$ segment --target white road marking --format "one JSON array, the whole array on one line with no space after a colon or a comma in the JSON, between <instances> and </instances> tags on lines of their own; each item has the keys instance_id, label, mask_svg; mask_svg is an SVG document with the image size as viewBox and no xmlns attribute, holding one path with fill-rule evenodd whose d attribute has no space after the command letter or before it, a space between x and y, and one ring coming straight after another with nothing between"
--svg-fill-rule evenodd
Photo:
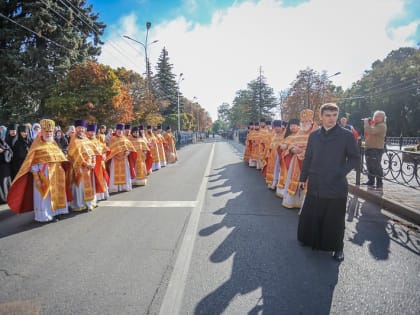
<instances>
[{"instance_id":1,"label":"white road marking","mask_svg":"<svg viewBox=\"0 0 420 315\"><path fill-rule=\"evenodd\" d=\"M204 203L207 185L214 153L215 144L213 142L211 151L202 182L199 191L197 200L198 204L192 211L188 223L170 279L159 313L161 315L167 315L169 314L174 315L179 314L182 304L183 297L194 246L195 239L197 234L199 219Z\"/></svg>"},{"instance_id":2,"label":"white road marking","mask_svg":"<svg viewBox=\"0 0 420 315\"><path fill-rule=\"evenodd\" d=\"M142 201L103 201L99 203L99 207L128 207L151 208L172 208L170 207L192 208L196 207L199 201L146 201Z\"/></svg>"}]
</instances>

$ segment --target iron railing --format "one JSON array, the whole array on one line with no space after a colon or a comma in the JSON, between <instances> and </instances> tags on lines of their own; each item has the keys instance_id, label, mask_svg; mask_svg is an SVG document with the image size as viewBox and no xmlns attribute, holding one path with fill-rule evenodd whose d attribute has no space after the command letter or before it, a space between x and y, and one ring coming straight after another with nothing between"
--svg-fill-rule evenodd
<instances>
[{"instance_id":1,"label":"iron railing","mask_svg":"<svg viewBox=\"0 0 420 315\"><path fill-rule=\"evenodd\" d=\"M416 152L392 149L386 149L382 157L383 179L384 180L405 186L420 190L420 152ZM365 149L359 140L359 144L361 155L360 166L356 173L356 184L360 186L360 174L362 173L368 176L365 157Z\"/></svg>"},{"instance_id":2,"label":"iron railing","mask_svg":"<svg viewBox=\"0 0 420 315\"><path fill-rule=\"evenodd\" d=\"M399 146L399 149L402 150L403 148L403 146L409 146L414 145L420 142L420 137L405 137L399 136L401 137L386 137L386 144L389 146Z\"/></svg>"}]
</instances>

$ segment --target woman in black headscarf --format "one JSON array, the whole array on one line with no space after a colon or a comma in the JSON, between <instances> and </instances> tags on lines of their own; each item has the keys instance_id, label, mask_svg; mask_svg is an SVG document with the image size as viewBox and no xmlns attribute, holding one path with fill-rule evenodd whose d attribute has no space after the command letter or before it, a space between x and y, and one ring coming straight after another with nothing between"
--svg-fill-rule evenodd
<instances>
[{"instance_id":1,"label":"woman in black headscarf","mask_svg":"<svg viewBox=\"0 0 420 315\"><path fill-rule=\"evenodd\" d=\"M12 148L13 152L13 156L11 166L11 172L12 180L14 179L26 157L27 154L32 143L32 140L29 134L29 129L26 125L18 126L18 138L16 142Z\"/></svg>"},{"instance_id":2,"label":"woman in black headscarf","mask_svg":"<svg viewBox=\"0 0 420 315\"><path fill-rule=\"evenodd\" d=\"M61 149L66 156L69 143L67 138L65 134L64 135L61 129L59 129L55 131L54 138L55 141Z\"/></svg>"},{"instance_id":3,"label":"woman in black headscarf","mask_svg":"<svg viewBox=\"0 0 420 315\"><path fill-rule=\"evenodd\" d=\"M16 143L18 136L17 132L18 128L18 124L10 124L7 129L5 140L9 147L12 148L15 143Z\"/></svg>"},{"instance_id":4,"label":"woman in black headscarf","mask_svg":"<svg viewBox=\"0 0 420 315\"><path fill-rule=\"evenodd\" d=\"M5 140L5 135L0 133L0 204L6 203L8 191L11 184L11 161L13 154L11 149Z\"/></svg>"}]
</instances>

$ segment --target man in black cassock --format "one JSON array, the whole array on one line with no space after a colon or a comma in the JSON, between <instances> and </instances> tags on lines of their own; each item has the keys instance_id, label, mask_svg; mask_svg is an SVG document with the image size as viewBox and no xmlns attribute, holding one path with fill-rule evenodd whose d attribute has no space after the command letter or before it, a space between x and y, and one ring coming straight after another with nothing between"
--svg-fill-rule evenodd
<instances>
[{"instance_id":1,"label":"man in black cassock","mask_svg":"<svg viewBox=\"0 0 420 315\"><path fill-rule=\"evenodd\" d=\"M302 170L300 177L300 188L305 188L307 180L307 194L299 217L298 234L298 240L304 245L316 249L334 252L332 257L338 261L344 261L343 244L348 186L346 175L359 164L360 153L353 135L350 131L340 127L337 123L339 108L335 103L328 103L321 106L320 117L323 126L312 133L309 137Z\"/></svg>"}]
</instances>

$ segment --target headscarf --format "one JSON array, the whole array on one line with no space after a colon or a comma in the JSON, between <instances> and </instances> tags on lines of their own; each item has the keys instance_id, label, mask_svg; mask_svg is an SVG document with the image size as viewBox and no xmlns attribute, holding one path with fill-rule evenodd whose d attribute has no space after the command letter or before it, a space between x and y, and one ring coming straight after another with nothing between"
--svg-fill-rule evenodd
<instances>
[{"instance_id":1,"label":"headscarf","mask_svg":"<svg viewBox=\"0 0 420 315\"><path fill-rule=\"evenodd\" d=\"M39 123L34 123L32 126L31 134L31 138L34 140L37 136L38 135L38 131L35 130L35 126L36 127L42 128L41 127Z\"/></svg>"},{"instance_id":2,"label":"headscarf","mask_svg":"<svg viewBox=\"0 0 420 315\"><path fill-rule=\"evenodd\" d=\"M3 125L1 125L0 128L0 139L5 139L6 134L7 132L7 128Z\"/></svg>"}]
</instances>

